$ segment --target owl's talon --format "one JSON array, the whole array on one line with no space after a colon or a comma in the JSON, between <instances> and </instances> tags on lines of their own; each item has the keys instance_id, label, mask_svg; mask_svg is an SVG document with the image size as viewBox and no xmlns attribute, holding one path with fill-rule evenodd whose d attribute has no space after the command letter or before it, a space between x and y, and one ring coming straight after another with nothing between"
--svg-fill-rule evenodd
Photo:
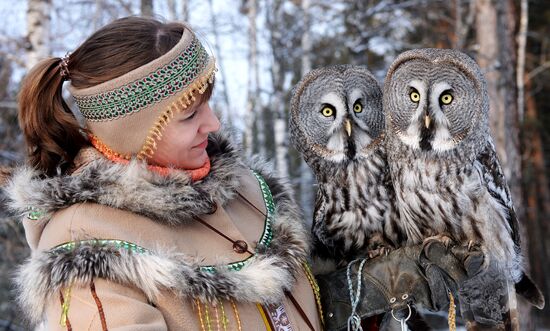
<instances>
[{"instance_id":1,"label":"owl's talon","mask_svg":"<svg viewBox=\"0 0 550 331\"><path fill-rule=\"evenodd\" d=\"M453 240L449 236L442 234L441 235L437 235L429 237L424 239L423 243L425 246L428 242L432 241L436 241L439 242L443 244L448 251L453 243Z\"/></svg>"}]
</instances>

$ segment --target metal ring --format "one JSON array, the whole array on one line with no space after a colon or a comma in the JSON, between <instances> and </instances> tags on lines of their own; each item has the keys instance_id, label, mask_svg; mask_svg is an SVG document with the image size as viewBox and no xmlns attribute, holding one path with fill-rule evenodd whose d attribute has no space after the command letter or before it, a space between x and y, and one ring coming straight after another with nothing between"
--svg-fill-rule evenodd
<instances>
[{"instance_id":1,"label":"metal ring","mask_svg":"<svg viewBox=\"0 0 550 331\"><path fill-rule=\"evenodd\" d=\"M405 319L399 319L395 317L394 313L394 309L391 310L391 314L394 319L399 322L403 321L402 320L406 321L405 322L409 320L412 314L412 310L409 304L407 304L407 307L409 311L408 315Z\"/></svg>"}]
</instances>

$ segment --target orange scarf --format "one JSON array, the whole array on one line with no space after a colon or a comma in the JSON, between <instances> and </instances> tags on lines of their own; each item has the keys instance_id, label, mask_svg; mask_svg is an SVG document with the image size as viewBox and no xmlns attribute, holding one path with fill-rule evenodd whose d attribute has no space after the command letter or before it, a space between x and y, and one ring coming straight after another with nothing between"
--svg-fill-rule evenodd
<instances>
[{"instance_id":1,"label":"orange scarf","mask_svg":"<svg viewBox=\"0 0 550 331\"><path fill-rule=\"evenodd\" d=\"M202 179L207 176L211 168L210 160L208 158L205 163L199 168L190 170L165 167L152 165L148 165L147 168L152 171L160 174L164 176L169 174L175 170L183 170L187 172L191 177L192 181L197 181ZM130 161L121 157L114 153L98 139L94 135L90 135L90 141L93 147L97 150L108 159L113 162L121 164L128 164Z\"/></svg>"}]
</instances>

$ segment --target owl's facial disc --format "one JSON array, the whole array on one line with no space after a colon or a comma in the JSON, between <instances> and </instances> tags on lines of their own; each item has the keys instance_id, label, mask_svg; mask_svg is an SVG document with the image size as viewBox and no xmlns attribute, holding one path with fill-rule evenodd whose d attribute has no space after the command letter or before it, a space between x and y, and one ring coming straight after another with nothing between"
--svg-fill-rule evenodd
<instances>
[{"instance_id":1,"label":"owl's facial disc","mask_svg":"<svg viewBox=\"0 0 550 331\"><path fill-rule=\"evenodd\" d=\"M325 131L324 134L327 138L325 146L328 152L328 159L334 162L342 162L346 156L348 141L348 136L344 129L346 118L345 104L339 94L332 92L324 95L321 99L319 114L320 120L324 124L323 126Z\"/></svg>"},{"instance_id":2,"label":"owl's facial disc","mask_svg":"<svg viewBox=\"0 0 550 331\"><path fill-rule=\"evenodd\" d=\"M349 93L348 103L350 122L353 128L352 132L352 136L350 140L350 146L358 153L367 148L379 133L377 128L368 126L373 123L379 125L383 125L383 117L381 107L376 107L368 102L372 99L367 95L365 95L364 89L359 89L355 88Z\"/></svg>"},{"instance_id":3,"label":"owl's facial disc","mask_svg":"<svg viewBox=\"0 0 550 331\"><path fill-rule=\"evenodd\" d=\"M449 122L445 114L444 108L452 104L454 98L453 94L453 90L450 84L446 82L438 82L431 84L418 80L412 80L408 85L407 93L409 101L414 110L406 130L398 134L402 142L416 149L429 150L433 150L441 152L454 148L455 144L449 130Z\"/></svg>"}]
</instances>

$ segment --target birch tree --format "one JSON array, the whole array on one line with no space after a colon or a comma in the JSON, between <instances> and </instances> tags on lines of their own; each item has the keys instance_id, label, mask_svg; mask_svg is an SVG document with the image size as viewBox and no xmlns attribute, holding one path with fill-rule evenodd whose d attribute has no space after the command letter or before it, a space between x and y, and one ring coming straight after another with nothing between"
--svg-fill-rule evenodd
<instances>
[{"instance_id":1,"label":"birch tree","mask_svg":"<svg viewBox=\"0 0 550 331\"><path fill-rule=\"evenodd\" d=\"M257 16L257 0L245 0L244 6L244 10L247 15L248 21L248 42L249 46L248 55L248 66L247 99L247 110L245 116L244 142L247 156L251 156L253 152L253 145L255 141L253 134L254 123L257 119L262 118L262 114L256 113L263 108L258 107L259 81L258 55L257 50L257 26L256 22ZM262 139L256 139L256 142L259 146L260 150L264 148L264 141L263 137L264 131L261 129L264 125L257 125L257 138L262 135ZM265 155L265 151L260 151L260 155Z\"/></svg>"},{"instance_id":2,"label":"birch tree","mask_svg":"<svg viewBox=\"0 0 550 331\"><path fill-rule=\"evenodd\" d=\"M269 0L266 12L266 19L267 27L270 32L270 44L273 56L272 62L271 73L273 91L270 104L274 115L274 134L276 167L279 174L284 177L288 177L289 173L288 168L288 154L286 117L284 99L284 77L285 73L283 68L285 57L284 51L285 47L282 34L284 30L282 27L284 10L283 5L283 0Z\"/></svg>"},{"instance_id":3,"label":"birch tree","mask_svg":"<svg viewBox=\"0 0 550 331\"><path fill-rule=\"evenodd\" d=\"M312 61L311 57L312 43L310 32L310 10L311 0L302 0L301 5L303 24L303 32L301 40L301 47L302 51L301 60L301 72L303 76L312 70ZM313 190L312 186L313 182L313 177L309 167L302 157L300 160L300 204L304 212L305 220L311 220L313 213L312 209L313 205Z\"/></svg>"},{"instance_id":4,"label":"birch tree","mask_svg":"<svg viewBox=\"0 0 550 331\"><path fill-rule=\"evenodd\" d=\"M27 54L26 68L29 70L41 60L50 55L50 33L52 4L52 0L29 0L26 16L27 26L27 36L29 43Z\"/></svg>"},{"instance_id":5,"label":"birch tree","mask_svg":"<svg viewBox=\"0 0 550 331\"><path fill-rule=\"evenodd\" d=\"M153 0L141 0L140 5L141 14L144 16L151 17L152 17L154 13L153 10Z\"/></svg>"}]
</instances>

